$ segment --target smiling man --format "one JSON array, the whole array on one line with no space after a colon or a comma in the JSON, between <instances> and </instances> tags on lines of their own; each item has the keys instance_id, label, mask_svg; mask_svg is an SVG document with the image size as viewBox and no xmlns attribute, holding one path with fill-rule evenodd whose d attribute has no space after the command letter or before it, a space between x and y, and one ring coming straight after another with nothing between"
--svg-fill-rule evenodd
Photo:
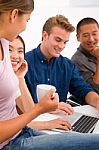
<instances>
[{"instance_id":1,"label":"smiling man","mask_svg":"<svg viewBox=\"0 0 99 150\"><path fill-rule=\"evenodd\" d=\"M77 38L80 43L80 45L76 52L75 53L72 57L73 62L74 61L85 80L87 82L93 87L95 91L99 94L99 49L98 45L99 41L99 25L97 21L93 18L92 18L86 17L88 18L83 18L77 25L77 30L76 28L77 34Z\"/></svg>"},{"instance_id":2,"label":"smiling man","mask_svg":"<svg viewBox=\"0 0 99 150\"><path fill-rule=\"evenodd\" d=\"M79 99L77 103L84 103L85 99L86 103L90 104L98 108L99 97L93 90L83 79L78 70L76 66L72 61L67 58L62 56L61 53L65 47L67 42L69 41L70 34L74 31L74 27L72 25L65 16L59 15L58 15L48 19L45 23L43 27L42 36L42 41L40 45L36 48L31 51L26 53L25 59L27 60L28 64L28 71L26 75L26 82L29 89L33 98L35 103L37 103L36 88L37 84L50 84L55 86L57 91L59 95L59 99L60 103L59 104L58 111L61 111L66 113L67 114L71 114L73 113L73 109L70 105L66 103L67 97L68 92L69 92L73 95Z\"/></svg>"}]
</instances>

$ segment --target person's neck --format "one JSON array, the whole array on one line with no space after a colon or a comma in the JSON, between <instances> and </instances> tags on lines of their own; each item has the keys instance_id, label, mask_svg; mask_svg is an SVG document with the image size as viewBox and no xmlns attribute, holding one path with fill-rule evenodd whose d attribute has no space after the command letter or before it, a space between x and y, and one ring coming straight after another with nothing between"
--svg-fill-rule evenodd
<instances>
[{"instance_id":1,"label":"person's neck","mask_svg":"<svg viewBox=\"0 0 99 150\"><path fill-rule=\"evenodd\" d=\"M41 44L40 47L41 52L42 52L46 59L47 59L47 60L49 64L52 58L52 56L50 56L47 52L45 47Z\"/></svg>"}]
</instances>

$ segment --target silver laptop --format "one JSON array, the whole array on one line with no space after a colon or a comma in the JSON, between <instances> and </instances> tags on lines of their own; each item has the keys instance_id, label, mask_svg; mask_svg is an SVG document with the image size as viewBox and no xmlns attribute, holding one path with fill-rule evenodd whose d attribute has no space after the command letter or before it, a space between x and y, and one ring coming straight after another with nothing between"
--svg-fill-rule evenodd
<instances>
[{"instance_id":1,"label":"silver laptop","mask_svg":"<svg viewBox=\"0 0 99 150\"><path fill-rule=\"evenodd\" d=\"M58 129L54 129L55 131L62 132L73 132L88 133L99 133L99 118L97 117L91 116L76 112L73 113L75 114L69 115L65 116L67 115L61 116L70 122L72 126L72 129L70 131L66 131Z\"/></svg>"}]
</instances>

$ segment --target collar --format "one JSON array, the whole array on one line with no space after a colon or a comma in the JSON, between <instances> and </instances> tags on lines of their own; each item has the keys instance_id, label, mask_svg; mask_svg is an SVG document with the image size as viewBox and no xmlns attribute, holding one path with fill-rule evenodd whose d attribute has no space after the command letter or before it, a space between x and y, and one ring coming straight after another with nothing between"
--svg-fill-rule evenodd
<instances>
[{"instance_id":1,"label":"collar","mask_svg":"<svg viewBox=\"0 0 99 150\"><path fill-rule=\"evenodd\" d=\"M86 51L87 50L83 48L81 44L77 49L78 50L82 53L90 60L93 60L96 64L96 60L95 56L92 55Z\"/></svg>"},{"instance_id":2,"label":"collar","mask_svg":"<svg viewBox=\"0 0 99 150\"><path fill-rule=\"evenodd\" d=\"M47 60L44 55L41 51L40 46L42 44L39 44L36 51L39 58L41 60L47 61Z\"/></svg>"},{"instance_id":3,"label":"collar","mask_svg":"<svg viewBox=\"0 0 99 150\"><path fill-rule=\"evenodd\" d=\"M41 51L40 46L42 44L39 44L36 51L37 53L37 55L41 62L47 61L48 62L44 55ZM52 58L50 62L51 64L55 58Z\"/></svg>"}]
</instances>

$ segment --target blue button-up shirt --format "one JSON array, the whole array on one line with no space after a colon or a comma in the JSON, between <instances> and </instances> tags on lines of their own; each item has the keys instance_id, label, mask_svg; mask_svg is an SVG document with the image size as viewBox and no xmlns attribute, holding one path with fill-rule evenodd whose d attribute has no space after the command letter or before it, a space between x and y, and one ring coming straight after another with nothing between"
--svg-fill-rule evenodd
<instances>
[{"instance_id":1,"label":"blue button-up shirt","mask_svg":"<svg viewBox=\"0 0 99 150\"><path fill-rule=\"evenodd\" d=\"M25 58L28 64L28 71L25 78L26 80L27 85L29 89L35 103L37 103L36 88L37 85L40 84L50 84L55 86L59 95L60 102L61 101L66 102L68 92L69 92L80 100L82 100L83 101L85 97L88 92L93 90L83 79L74 63L70 60L67 58L60 55L61 56L56 58L52 58L51 62L49 63L40 50L40 48L39 46L31 51L27 52Z\"/></svg>"}]
</instances>

